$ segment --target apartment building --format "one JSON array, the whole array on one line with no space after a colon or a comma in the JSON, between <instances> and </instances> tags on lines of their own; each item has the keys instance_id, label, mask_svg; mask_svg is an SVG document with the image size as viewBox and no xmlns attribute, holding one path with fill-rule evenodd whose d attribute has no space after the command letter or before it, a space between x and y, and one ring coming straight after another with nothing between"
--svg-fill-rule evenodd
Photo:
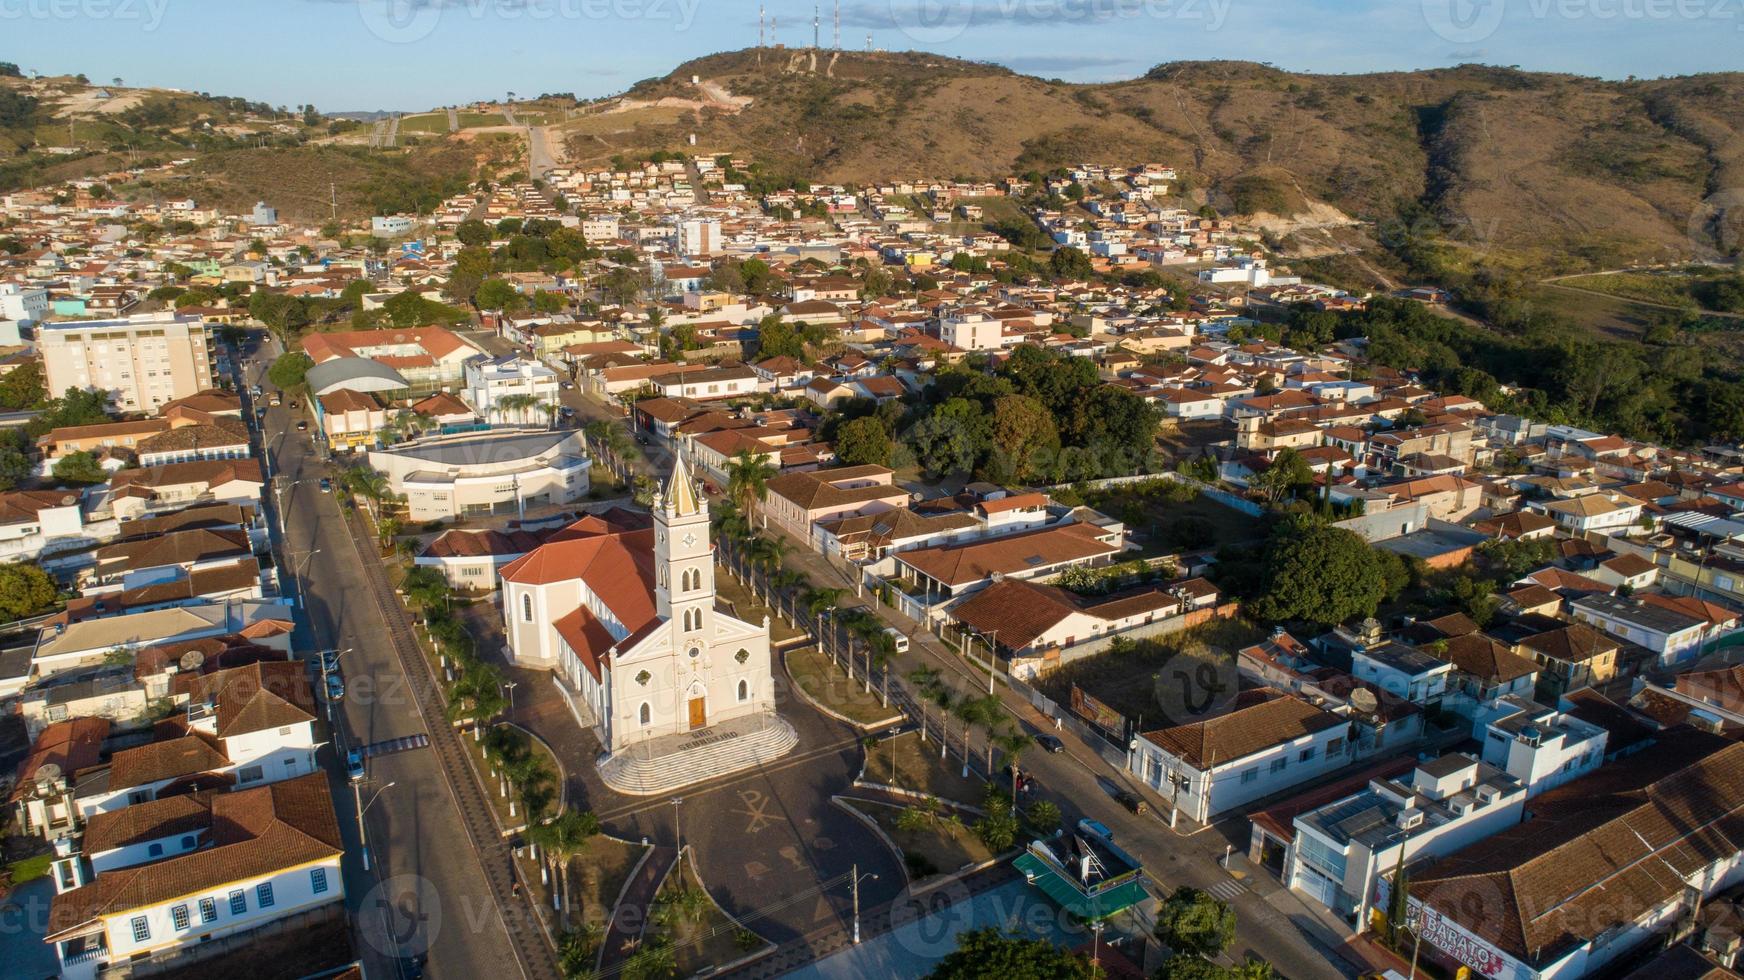
<instances>
[{"instance_id":1,"label":"apartment building","mask_svg":"<svg viewBox=\"0 0 1744 980\"><path fill-rule=\"evenodd\" d=\"M60 397L72 389L93 388L105 392L117 408L126 412L154 412L170 401L191 396L213 387L209 330L202 317L168 313L152 313L111 320L78 321L42 324L38 332L38 344L43 360L48 396Z\"/></svg>"}]
</instances>

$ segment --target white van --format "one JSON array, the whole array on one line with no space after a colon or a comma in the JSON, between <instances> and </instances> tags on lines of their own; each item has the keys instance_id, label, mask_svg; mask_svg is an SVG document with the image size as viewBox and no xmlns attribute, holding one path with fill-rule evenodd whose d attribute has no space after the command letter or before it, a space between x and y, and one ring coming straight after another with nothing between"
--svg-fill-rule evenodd
<instances>
[{"instance_id":1,"label":"white van","mask_svg":"<svg viewBox=\"0 0 1744 980\"><path fill-rule=\"evenodd\" d=\"M909 648L909 638L899 630L893 627L887 627L884 631L892 640L894 645L893 648L896 653L900 654L908 652Z\"/></svg>"}]
</instances>

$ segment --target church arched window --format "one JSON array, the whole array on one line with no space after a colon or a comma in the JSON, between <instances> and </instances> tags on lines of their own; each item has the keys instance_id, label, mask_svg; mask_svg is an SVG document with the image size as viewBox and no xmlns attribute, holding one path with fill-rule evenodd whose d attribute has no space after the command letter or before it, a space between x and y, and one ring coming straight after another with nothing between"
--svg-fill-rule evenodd
<instances>
[{"instance_id":1,"label":"church arched window","mask_svg":"<svg viewBox=\"0 0 1744 980\"><path fill-rule=\"evenodd\" d=\"M749 695L748 680L742 679L738 681L737 692L738 701L743 702L747 700Z\"/></svg>"},{"instance_id":2,"label":"church arched window","mask_svg":"<svg viewBox=\"0 0 1744 980\"><path fill-rule=\"evenodd\" d=\"M639 723L644 726L650 724L651 720L651 706L647 703L642 703L639 709Z\"/></svg>"},{"instance_id":3,"label":"church arched window","mask_svg":"<svg viewBox=\"0 0 1744 980\"><path fill-rule=\"evenodd\" d=\"M533 621L533 613L531 597L530 593L522 593L522 611L524 621L529 622Z\"/></svg>"}]
</instances>

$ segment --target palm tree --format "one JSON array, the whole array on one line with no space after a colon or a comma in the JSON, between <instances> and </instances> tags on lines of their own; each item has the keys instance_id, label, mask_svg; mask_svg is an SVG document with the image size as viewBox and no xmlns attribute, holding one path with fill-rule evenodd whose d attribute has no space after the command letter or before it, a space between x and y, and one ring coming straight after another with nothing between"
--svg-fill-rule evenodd
<instances>
[{"instance_id":1,"label":"palm tree","mask_svg":"<svg viewBox=\"0 0 1744 980\"><path fill-rule=\"evenodd\" d=\"M938 689L941 674L938 670L929 666L922 665L909 672L906 678L915 686L922 715L920 729L921 742L925 743L927 722L926 704L932 700L933 692Z\"/></svg>"},{"instance_id":2,"label":"palm tree","mask_svg":"<svg viewBox=\"0 0 1744 980\"><path fill-rule=\"evenodd\" d=\"M416 566L409 570L401 581L400 590L409 600L427 614L439 605L445 610L448 606L451 590L447 579L438 569L428 566Z\"/></svg>"},{"instance_id":3,"label":"palm tree","mask_svg":"<svg viewBox=\"0 0 1744 980\"><path fill-rule=\"evenodd\" d=\"M962 774L966 778L969 774L971 755L970 736L972 727L985 719L985 706L980 699L965 694L951 709L953 714L963 723L962 744L963 767Z\"/></svg>"},{"instance_id":4,"label":"palm tree","mask_svg":"<svg viewBox=\"0 0 1744 980\"><path fill-rule=\"evenodd\" d=\"M755 513L756 504L766 498L768 481L778 475L778 469L764 455L753 455L747 450L742 450L729 465L728 493L745 515L750 516ZM766 514L761 522L767 527Z\"/></svg>"},{"instance_id":5,"label":"palm tree","mask_svg":"<svg viewBox=\"0 0 1744 980\"><path fill-rule=\"evenodd\" d=\"M518 416L521 423L525 423L527 410L540 403L534 395L523 393L516 393L504 396L496 400L495 409L499 412L506 414L513 412Z\"/></svg>"},{"instance_id":6,"label":"palm tree","mask_svg":"<svg viewBox=\"0 0 1744 980\"><path fill-rule=\"evenodd\" d=\"M773 605L773 600L770 596L772 575L781 567L787 548L785 540L764 536L757 536L751 541L747 557L751 573L748 577L748 582L751 586L753 595L757 595L756 572L763 574L765 599L768 604Z\"/></svg>"},{"instance_id":7,"label":"palm tree","mask_svg":"<svg viewBox=\"0 0 1744 980\"><path fill-rule=\"evenodd\" d=\"M569 866L574 859L584 852L591 838L601 832L600 822L593 812L567 808L551 821L528 828L528 837L539 848L541 860L552 870L553 878L552 888L554 908L567 916L570 910ZM562 879L561 901L559 905L558 876Z\"/></svg>"},{"instance_id":8,"label":"palm tree","mask_svg":"<svg viewBox=\"0 0 1744 980\"><path fill-rule=\"evenodd\" d=\"M1007 718L1003 703L996 694L987 694L976 698L978 719L985 731L986 773L991 777L993 770L993 755L994 743L997 736L996 732ZM965 753L967 757L968 745L965 740Z\"/></svg>"},{"instance_id":9,"label":"palm tree","mask_svg":"<svg viewBox=\"0 0 1744 980\"><path fill-rule=\"evenodd\" d=\"M558 411L558 406L550 402L538 402L535 406L536 410L546 417L546 427L553 427L556 415Z\"/></svg>"},{"instance_id":10,"label":"palm tree","mask_svg":"<svg viewBox=\"0 0 1744 980\"><path fill-rule=\"evenodd\" d=\"M994 740L998 745L1012 773L1012 788L1011 797L1013 812L1016 808L1017 791L1017 764L1020 756L1034 741L1032 737L1018 730L1013 730L995 736Z\"/></svg>"},{"instance_id":11,"label":"palm tree","mask_svg":"<svg viewBox=\"0 0 1744 980\"><path fill-rule=\"evenodd\" d=\"M791 625L797 617L797 606L798 586L808 582L804 574L795 570L783 568L775 573L771 579L771 588L776 597L776 609ZM794 612L790 613L788 609L788 602L793 602Z\"/></svg>"},{"instance_id":12,"label":"palm tree","mask_svg":"<svg viewBox=\"0 0 1744 980\"><path fill-rule=\"evenodd\" d=\"M823 587L808 590L802 598L813 620L813 626L820 643L832 657L832 661L840 665L822 625L823 615L827 610L835 608L846 591L844 588Z\"/></svg>"}]
</instances>

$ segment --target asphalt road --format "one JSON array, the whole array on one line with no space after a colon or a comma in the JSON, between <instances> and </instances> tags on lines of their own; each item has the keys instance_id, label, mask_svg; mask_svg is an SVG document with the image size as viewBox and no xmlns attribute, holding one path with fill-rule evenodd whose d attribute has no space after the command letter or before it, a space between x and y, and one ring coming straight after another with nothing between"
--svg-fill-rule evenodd
<instances>
[{"instance_id":1,"label":"asphalt road","mask_svg":"<svg viewBox=\"0 0 1744 980\"><path fill-rule=\"evenodd\" d=\"M324 753L333 777L334 799L349 848L345 865L348 904L356 917L359 951L375 976L398 977L401 958L425 958L429 977L505 978L523 975L501 916L436 755L429 747L375 756L368 763L368 779L353 790L338 762L345 748L426 733L399 661L387 639L388 627L370 594L355 542L340 515L335 495L321 492L317 480L330 471L316 456L307 434L294 430L297 417L287 406L268 409L263 434L284 522L275 526L287 591L294 588L304 604L295 644L297 650L338 649L347 692L334 713L334 744ZM364 802L372 867L364 871L357 835L356 805ZM247 371L250 384L271 358L268 354Z\"/></svg>"}]
</instances>

